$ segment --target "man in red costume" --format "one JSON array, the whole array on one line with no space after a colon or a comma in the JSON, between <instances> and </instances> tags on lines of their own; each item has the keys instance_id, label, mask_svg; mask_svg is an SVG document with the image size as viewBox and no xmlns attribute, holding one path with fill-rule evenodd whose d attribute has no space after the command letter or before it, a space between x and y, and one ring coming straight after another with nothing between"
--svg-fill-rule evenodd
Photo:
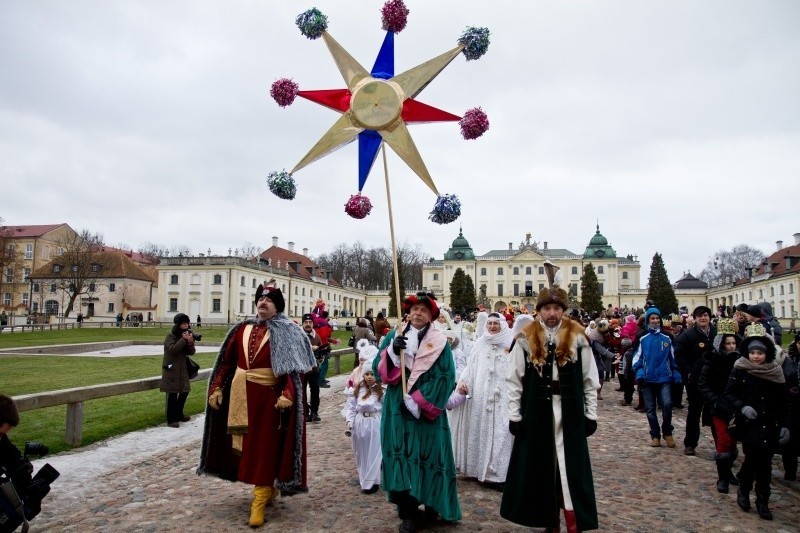
<instances>
[{"instance_id":1,"label":"man in red costume","mask_svg":"<svg viewBox=\"0 0 800 533\"><path fill-rule=\"evenodd\" d=\"M300 378L316 364L308 338L301 328L283 314L285 304L281 290L276 287L260 286L256 293L257 317L234 326L228 333L220 351L209 381L204 437L198 474L206 474L255 485L249 520L251 528L264 525L264 507L280 494L289 495L307 491L305 419L303 409L304 388Z\"/></svg>"}]
</instances>

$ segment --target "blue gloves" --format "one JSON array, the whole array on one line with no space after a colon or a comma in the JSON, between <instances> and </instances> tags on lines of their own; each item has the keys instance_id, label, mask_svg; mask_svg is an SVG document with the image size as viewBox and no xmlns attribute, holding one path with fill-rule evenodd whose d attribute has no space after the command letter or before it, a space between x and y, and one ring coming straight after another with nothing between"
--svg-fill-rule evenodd
<instances>
[{"instance_id":1,"label":"blue gloves","mask_svg":"<svg viewBox=\"0 0 800 533\"><path fill-rule=\"evenodd\" d=\"M780 435L778 441L779 445L783 446L787 444L791 438L790 431L789 429L784 427L780 431Z\"/></svg>"},{"instance_id":2,"label":"blue gloves","mask_svg":"<svg viewBox=\"0 0 800 533\"><path fill-rule=\"evenodd\" d=\"M755 409L750 406L746 406L742 407L741 412L746 418L750 420L754 420L756 419L758 415Z\"/></svg>"}]
</instances>

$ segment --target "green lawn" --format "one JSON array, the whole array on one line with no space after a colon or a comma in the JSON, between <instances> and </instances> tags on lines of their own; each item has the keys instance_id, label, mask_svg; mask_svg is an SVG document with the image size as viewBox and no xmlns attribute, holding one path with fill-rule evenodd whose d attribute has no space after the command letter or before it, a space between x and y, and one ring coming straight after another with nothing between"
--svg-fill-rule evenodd
<instances>
[{"instance_id":1,"label":"green lawn","mask_svg":"<svg viewBox=\"0 0 800 533\"><path fill-rule=\"evenodd\" d=\"M161 374L161 355L119 357L33 356L0 356L0 393L12 396L151 377ZM157 390L153 390L84 402L83 446L117 435L162 424L165 420L165 395ZM84 328L76 330L45 332L0 334L0 347L5 348L127 340L147 340L161 342L168 332L167 328ZM64 441L66 418L66 405L20 412L20 425L11 432L10 438L19 446L30 440L42 441L50 447L51 454L71 448ZM195 381L187 401L185 413L191 416L205 411L206 381ZM199 332L203 334L202 343L219 344L227 331L225 327L209 328L203 327ZM216 357L214 352L193 356L203 369L211 367ZM350 354L343 357L341 372L348 373L352 370L353 358ZM346 347L349 333L339 331L333 335L341 341L335 348ZM332 362L329 374L333 372Z\"/></svg>"}]
</instances>

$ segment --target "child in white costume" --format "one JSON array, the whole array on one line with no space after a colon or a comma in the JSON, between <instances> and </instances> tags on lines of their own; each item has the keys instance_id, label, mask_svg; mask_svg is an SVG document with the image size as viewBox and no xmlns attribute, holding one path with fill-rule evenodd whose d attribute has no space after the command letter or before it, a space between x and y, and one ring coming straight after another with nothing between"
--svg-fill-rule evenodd
<instances>
[{"instance_id":1,"label":"child in white costume","mask_svg":"<svg viewBox=\"0 0 800 533\"><path fill-rule=\"evenodd\" d=\"M362 493L369 494L376 492L380 486L382 456L381 451L380 432L383 389L376 381L371 366L364 364L361 381L355 387L352 394L352 399L349 403L350 408L346 418L348 431L351 435L351 442L358 472Z\"/></svg>"}]
</instances>

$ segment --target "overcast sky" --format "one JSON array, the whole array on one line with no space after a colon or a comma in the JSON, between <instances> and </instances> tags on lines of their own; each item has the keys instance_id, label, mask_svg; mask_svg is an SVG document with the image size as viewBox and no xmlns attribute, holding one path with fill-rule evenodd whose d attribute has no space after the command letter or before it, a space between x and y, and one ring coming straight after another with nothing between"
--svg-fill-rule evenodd
<instances>
[{"instance_id":1,"label":"overcast sky","mask_svg":"<svg viewBox=\"0 0 800 533\"><path fill-rule=\"evenodd\" d=\"M458 223L477 254L519 243L529 231L535 240L581 253L594 233L596 221L619 255L636 254L642 263L643 287L654 252L662 253L672 282L688 270L698 274L714 251L746 243L771 253L778 239L789 244L800 229L800 3L793 1L694 1L513 2L405 0L411 12L407 28L395 38L397 74L452 48L466 26L487 26L492 33L488 54L474 62L459 56L416 99L458 115L478 105L488 114L492 127L480 140L463 141L456 123L412 125L410 132L440 192L458 194L463 213L458 222L440 227L426 219L436 197L392 151L388 163L397 238L440 259L458 233ZM344 88L343 81L323 41L303 38L293 21L296 15L315 5L329 17L329 33L369 71L382 41L379 0L256 1L0 1L0 215L7 225L64 223L103 234L108 244L136 248L147 242L220 254L249 242L267 249L273 235L317 256L339 243L360 240L368 246L389 246L389 226L382 164L379 159L363 190L376 207L364 221L345 215L343 205L357 189L357 143L353 143L297 172L298 197L289 202L270 194L265 181L270 170L291 169L334 122L339 114L299 97L291 107L279 108L267 93L274 80L290 76L305 90Z\"/></svg>"}]
</instances>

